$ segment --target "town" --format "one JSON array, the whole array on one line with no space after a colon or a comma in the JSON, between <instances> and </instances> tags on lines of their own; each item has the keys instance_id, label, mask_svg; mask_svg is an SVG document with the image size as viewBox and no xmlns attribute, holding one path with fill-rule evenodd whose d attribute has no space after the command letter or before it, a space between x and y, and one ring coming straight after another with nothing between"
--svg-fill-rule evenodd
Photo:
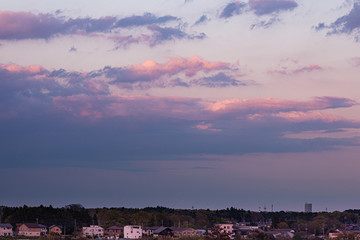
<instances>
[{"instance_id":1,"label":"town","mask_svg":"<svg viewBox=\"0 0 360 240\"><path fill-rule=\"evenodd\" d=\"M21 207L0 207L0 239L64 239L68 240L73 239L360 239L360 210L347 210L343 212L313 212L311 203L305 203L304 212L287 212L281 211L277 212L271 211L267 212L265 208L261 211L248 211L231 207L223 210L195 209L173 209L162 207L150 207L141 209L125 208L106 208L86 209L80 204L71 204L61 208L56 208L49 206L29 207L25 205Z\"/></svg>"}]
</instances>

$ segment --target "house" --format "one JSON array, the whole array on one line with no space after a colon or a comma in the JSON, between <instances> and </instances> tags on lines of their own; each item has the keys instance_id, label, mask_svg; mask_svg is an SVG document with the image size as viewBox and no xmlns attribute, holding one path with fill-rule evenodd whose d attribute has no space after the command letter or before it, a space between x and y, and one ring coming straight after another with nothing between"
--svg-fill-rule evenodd
<instances>
[{"instance_id":1,"label":"house","mask_svg":"<svg viewBox=\"0 0 360 240\"><path fill-rule=\"evenodd\" d=\"M228 224L215 224L215 228L216 226L219 230L221 234L226 234L230 239L234 239L235 238L234 225L232 224L226 223Z\"/></svg>"},{"instance_id":2,"label":"house","mask_svg":"<svg viewBox=\"0 0 360 240\"><path fill-rule=\"evenodd\" d=\"M60 235L62 235L63 231L63 227L59 225L53 225L49 227L49 234L50 232Z\"/></svg>"},{"instance_id":3,"label":"house","mask_svg":"<svg viewBox=\"0 0 360 240\"><path fill-rule=\"evenodd\" d=\"M171 237L173 236L173 232L171 228L165 227L160 227L153 232L153 237L167 236Z\"/></svg>"},{"instance_id":4,"label":"house","mask_svg":"<svg viewBox=\"0 0 360 240\"><path fill-rule=\"evenodd\" d=\"M127 225L129 226L124 226L124 238L133 239L137 239L142 238L142 227L137 225Z\"/></svg>"},{"instance_id":5,"label":"house","mask_svg":"<svg viewBox=\"0 0 360 240\"><path fill-rule=\"evenodd\" d=\"M97 237L103 237L104 235L104 229L101 227L97 225L90 225L90 227L83 227L82 229L82 233L84 237L88 237L92 238Z\"/></svg>"},{"instance_id":6,"label":"house","mask_svg":"<svg viewBox=\"0 0 360 240\"><path fill-rule=\"evenodd\" d=\"M182 228L172 227L170 228L172 231L174 239L175 238L185 238L197 236L200 236L201 234L200 232L194 229L190 228Z\"/></svg>"},{"instance_id":7,"label":"house","mask_svg":"<svg viewBox=\"0 0 360 240\"><path fill-rule=\"evenodd\" d=\"M248 234L249 233L253 231L257 231L261 229L257 226L252 226L240 225L236 225L238 226L234 226L233 229L234 233L240 236L247 236Z\"/></svg>"},{"instance_id":8,"label":"house","mask_svg":"<svg viewBox=\"0 0 360 240\"><path fill-rule=\"evenodd\" d=\"M142 229L143 235L148 236L153 236L154 231L160 227L156 227L156 226L154 227L145 227Z\"/></svg>"},{"instance_id":9,"label":"house","mask_svg":"<svg viewBox=\"0 0 360 240\"><path fill-rule=\"evenodd\" d=\"M119 237L123 236L124 231L124 227L116 226L110 226L112 227L107 228L105 232L106 235L111 238L121 238Z\"/></svg>"},{"instance_id":10,"label":"house","mask_svg":"<svg viewBox=\"0 0 360 240\"><path fill-rule=\"evenodd\" d=\"M229 235L233 233L233 224L216 224L215 226L219 227L221 233L228 233Z\"/></svg>"},{"instance_id":11,"label":"house","mask_svg":"<svg viewBox=\"0 0 360 240\"><path fill-rule=\"evenodd\" d=\"M265 234L267 234L272 235L275 239L292 238L294 237L295 231L291 229L273 229L273 230L265 232Z\"/></svg>"},{"instance_id":12,"label":"house","mask_svg":"<svg viewBox=\"0 0 360 240\"><path fill-rule=\"evenodd\" d=\"M0 223L0 236L13 236L12 225L10 224L4 223Z\"/></svg>"},{"instance_id":13,"label":"house","mask_svg":"<svg viewBox=\"0 0 360 240\"><path fill-rule=\"evenodd\" d=\"M47 231L47 229L44 225L36 223L23 223L21 224L17 224L17 230L18 230L17 234L23 236L41 236L46 235Z\"/></svg>"},{"instance_id":14,"label":"house","mask_svg":"<svg viewBox=\"0 0 360 240\"><path fill-rule=\"evenodd\" d=\"M343 235L343 233L339 232L335 232L337 233L329 233L329 239L341 238Z\"/></svg>"}]
</instances>

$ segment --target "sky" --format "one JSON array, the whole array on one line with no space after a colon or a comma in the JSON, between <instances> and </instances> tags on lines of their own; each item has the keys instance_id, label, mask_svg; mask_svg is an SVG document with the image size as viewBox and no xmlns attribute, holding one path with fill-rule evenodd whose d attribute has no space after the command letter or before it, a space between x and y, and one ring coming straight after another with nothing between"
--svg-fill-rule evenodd
<instances>
[{"instance_id":1,"label":"sky","mask_svg":"<svg viewBox=\"0 0 360 240\"><path fill-rule=\"evenodd\" d=\"M61 206L78 202L87 207L133 207L162 206L174 208L220 209L231 207L256 210L273 207L274 211L303 211L305 202L312 202L314 211L332 211L359 208L360 160L360 1L356 0L171 0L107 0L103 1L73 0L0 0L0 177L1 185L0 206L43 205Z\"/></svg>"}]
</instances>

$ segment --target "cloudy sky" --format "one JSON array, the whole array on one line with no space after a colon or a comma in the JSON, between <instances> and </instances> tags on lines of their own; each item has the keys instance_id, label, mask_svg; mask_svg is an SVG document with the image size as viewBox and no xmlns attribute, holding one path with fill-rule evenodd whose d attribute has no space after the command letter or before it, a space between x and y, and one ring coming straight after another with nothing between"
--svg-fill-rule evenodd
<instances>
[{"instance_id":1,"label":"cloudy sky","mask_svg":"<svg viewBox=\"0 0 360 240\"><path fill-rule=\"evenodd\" d=\"M177 208L220 208L233 207L256 210L273 205L275 210L303 210L305 201L313 203L314 211L359 208L360 160L360 2L356 0L171 0L108 0L102 1L76 0L0 0L0 179L2 183L0 205L46 205L61 206L71 203L82 203L85 207L121 206L130 207L163 206Z\"/></svg>"}]
</instances>

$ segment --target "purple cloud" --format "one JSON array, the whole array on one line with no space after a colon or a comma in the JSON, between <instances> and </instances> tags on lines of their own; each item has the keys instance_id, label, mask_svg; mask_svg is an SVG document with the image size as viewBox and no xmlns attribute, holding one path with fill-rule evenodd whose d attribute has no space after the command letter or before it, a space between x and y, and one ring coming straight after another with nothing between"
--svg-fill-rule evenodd
<instances>
[{"instance_id":1,"label":"purple cloud","mask_svg":"<svg viewBox=\"0 0 360 240\"><path fill-rule=\"evenodd\" d=\"M203 86L211 88L227 87L234 86L244 86L248 85L244 82L237 80L231 76L229 76L226 74L222 72L221 72L217 74L209 77L206 77L198 79L191 81L191 84L194 85Z\"/></svg>"},{"instance_id":2,"label":"purple cloud","mask_svg":"<svg viewBox=\"0 0 360 240\"><path fill-rule=\"evenodd\" d=\"M168 41L178 39L192 39L190 40L197 39L203 39L207 36L206 35L205 33L195 34L188 34L181 30L177 28L167 27L161 27L157 25L152 25L147 28L155 33L152 37L151 44L152 45L156 45L164 41Z\"/></svg>"},{"instance_id":3,"label":"purple cloud","mask_svg":"<svg viewBox=\"0 0 360 240\"><path fill-rule=\"evenodd\" d=\"M102 37L105 37L114 41L120 46L125 46L132 43L136 43L145 42L153 46L169 40L182 39L202 39L206 37L205 33L195 34L189 34L179 27L161 27L160 24L165 24L171 22L177 22L181 19L168 15L158 17L150 13L146 13L143 15L136 15L120 19L110 16L96 19L90 18L82 18L68 19L50 14L35 14L27 12L20 12L0 11L0 39L9 40L34 39L46 39L60 35L66 35L77 34ZM138 36L126 35L128 36L122 36L114 33L113 30L120 28L133 28L136 27L145 27L153 33L152 35L142 34Z\"/></svg>"},{"instance_id":4,"label":"purple cloud","mask_svg":"<svg viewBox=\"0 0 360 240\"><path fill-rule=\"evenodd\" d=\"M359 40L360 24L360 1L356 0L354 3L353 7L349 13L339 18L334 22L329 25L327 25L324 23L320 23L316 26L314 28L318 31L325 29L330 29L330 30L327 35L338 34L354 34L357 41Z\"/></svg>"},{"instance_id":5,"label":"purple cloud","mask_svg":"<svg viewBox=\"0 0 360 240\"><path fill-rule=\"evenodd\" d=\"M69 49L69 52L76 52L77 50L77 48L73 46Z\"/></svg>"},{"instance_id":6,"label":"purple cloud","mask_svg":"<svg viewBox=\"0 0 360 240\"><path fill-rule=\"evenodd\" d=\"M298 5L295 0L249 0L249 4L251 9L253 10L256 15L263 15L275 13L282 11L292 10L298 6Z\"/></svg>"},{"instance_id":7,"label":"purple cloud","mask_svg":"<svg viewBox=\"0 0 360 240\"><path fill-rule=\"evenodd\" d=\"M312 65L300 67L293 69L288 69L290 68L286 66L282 66L281 69L273 70L269 70L268 73L273 74L290 75L305 73L309 73L311 72L324 70L322 69L324 68L316 64L312 64Z\"/></svg>"},{"instance_id":8,"label":"purple cloud","mask_svg":"<svg viewBox=\"0 0 360 240\"><path fill-rule=\"evenodd\" d=\"M251 25L250 28L252 30L256 28L268 28L275 23L281 21L278 18L274 17L268 20L264 20L257 23Z\"/></svg>"},{"instance_id":9,"label":"purple cloud","mask_svg":"<svg viewBox=\"0 0 360 240\"><path fill-rule=\"evenodd\" d=\"M115 23L114 27L119 27L123 28L134 27L151 25L156 24L161 24L166 23L172 21L178 21L179 19L173 16L169 15L164 16L160 17L156 17L156 16L150 13L145 13L144 15L140 16L134 16L123 18L119 20Z\"/></svg>"},{"instance_id":10,"label":"purple cloud","mask_svg":"<svg viewBox=\"0 0 360 240\"><path fill-rule=\"evenodd\" d=\"M229 18L235 15L238 15L242 13L246 6L246 4L241 2L232 2L228 4L227 4L223 10L220 15L220 18Z\"/></svg>"},{"instance_id":11,"label":"purple cloud","mask_svg":"<svg viewBox=\"0 0 360 240\"><path fill-rule=\"evenodd\" d=\"M236 15L239 15L245 12L253 12L255 15L260 16L272 14L276 14L282 11L290 11L295 9L298 5L295 0L250 0L246 3L236 1L230 2L232 3L227 4L220 14L220 18L229 18ZM264 20L250 26L250 28L253 29L256 27L266 28L275 23L279 21L277 17L273 17L265 21Z\"/></svg>"},{"instance_id":12,"label":"purple cloud","mask_svg":"<svg viewBox=\"0 0 360 240\"><path fill-rule=\"evenodd\" d=\"M197 57L188 59L184 58L174 59L162 64L151 61L142 64L114 70L110 67L90 72L72 72L62 69L50 71L38 66L0 65L0 158L12 160L6 162L6 167L17 166L27 167L56 166L70 166L85 164L107 166L108 161L122 166L124 160L167 160L175 158L188 159L188 156L212 154L222 154L226 155L267 152L302 152L335 149L340 146L353 146L359 144L359 138L326 138L320 136L312 139L290 138L284 137L285 133L300 133L304 131L316 131L333 132L350 128L360 128L359 122L324 112L328 109L349 108L357 104L353 99L334 97L319 97L306 101L283 99L226 99L219 101L211 101L199 98L175 97L161 97L137 94L123 94L108 87L110 81L122 74L124 70L139 74L134 81L149 81L146 76L156 79L171 79L168 83L176 86L189 84L179 77L183 74L189 78L201 79L201 74L211 73L210 77L202 79L217 85L238 84L235 79L224 74L216 74L216 71L225 71L229 64L218 62L209 62ZM131 80L123 79L130 84ZM139 80L138 76L145 77ZM20 152L17 146L21 146Z\"/></svg>"},{"instance_id":13,"label":"purple cloud","mask_svg":"<svg viewBox=\"0 0 360 240\"><path fill-rule=\"evenodd\" d=\"M202 23L208 22L210 20L206 15L202 15L194 24L194 25L198 25Z\"/></svg>"}]
</instances>

